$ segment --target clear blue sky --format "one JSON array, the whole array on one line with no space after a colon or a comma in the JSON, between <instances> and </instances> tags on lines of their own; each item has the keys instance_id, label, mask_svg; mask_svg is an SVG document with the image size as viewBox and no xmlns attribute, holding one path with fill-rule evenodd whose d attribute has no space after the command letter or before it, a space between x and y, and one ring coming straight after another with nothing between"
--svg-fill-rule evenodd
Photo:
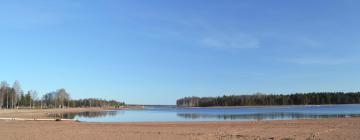
<instances>
[{"instance_id":1,"label":"clear blue sky","mask_svg":"<svg viewBox=\"0 0 360 140\"><path fill-rule=\"evenodd\" d=\"M66 88L74 98L92 97L121 100L127 103L152 104L175 104L176 99L185 96L216 96L226 94L245 94L257 92L276 93L284 93L318 91L360 91L360 84L360 1L354 0L162 0L66 0L62 1L26 0L22 1L5 0L0 2L0 80L6 80L11 84L16 80L20 81L24 90L35 89L41 94L61 88Z\"/></svg>"}]
</instances>

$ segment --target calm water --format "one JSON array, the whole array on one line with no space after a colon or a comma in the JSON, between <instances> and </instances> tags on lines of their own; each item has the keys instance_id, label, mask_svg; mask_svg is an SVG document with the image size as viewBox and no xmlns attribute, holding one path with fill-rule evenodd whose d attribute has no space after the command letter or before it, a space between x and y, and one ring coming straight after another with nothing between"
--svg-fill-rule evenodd
<instances>
[{"instance_id":1,"label":"calm water","mask_svg":"<svg viewBox=\"0 0 360 140\"><path fill-rule=\"evenodd\" d=\"M226 108L187 108L165 107L153 107L149 106L142 110L119 110L96 112L88 112L73 114L62 114L66 118L73 118L80 121L93 122L155 122L198 121L244 121L267 120L285 120L308 119L333 118L346 117L360 117L360 105L324 105L322 106L287 106L265 107L248 107Z\"/></svg>"}]
</instances>

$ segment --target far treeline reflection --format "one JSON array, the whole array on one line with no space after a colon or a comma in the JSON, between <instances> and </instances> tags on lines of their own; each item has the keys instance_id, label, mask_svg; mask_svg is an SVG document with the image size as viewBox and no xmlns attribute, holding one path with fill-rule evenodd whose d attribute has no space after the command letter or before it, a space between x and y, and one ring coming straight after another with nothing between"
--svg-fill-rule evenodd
<instances>
[{"instance_id":1,"label":"far treeline reflection","mask_svg":"<svg viewBox=\"0 0 360 140\"><path fill-rule=\"evenodd\" d=\"M274 105L313 105L336 104L360 104L360 92L314 92L312 93L300 93L285 95L270 95L258 93L253 95L235 95L227 96L225 95L221 97L188 97L182 98L177 100L177 106L182 107L201 107L224 106L251 106Z\"/></svg>"}]
</instances>

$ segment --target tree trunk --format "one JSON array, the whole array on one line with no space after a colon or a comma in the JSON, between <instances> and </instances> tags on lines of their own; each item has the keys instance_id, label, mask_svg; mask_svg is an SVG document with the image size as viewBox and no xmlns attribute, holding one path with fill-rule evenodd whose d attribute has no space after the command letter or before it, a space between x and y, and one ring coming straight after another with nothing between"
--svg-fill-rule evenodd
<instances>
[{"instance_id":1,"label":"tree trunk","mask_svg":"<svg viewBox=\"0 0 360 140\"><path fill-rule=\"evenodd\" d=\"M6 96L7 94L7 110L9 107L9 96L7 92Z\"/></svg>"}]
</instances>

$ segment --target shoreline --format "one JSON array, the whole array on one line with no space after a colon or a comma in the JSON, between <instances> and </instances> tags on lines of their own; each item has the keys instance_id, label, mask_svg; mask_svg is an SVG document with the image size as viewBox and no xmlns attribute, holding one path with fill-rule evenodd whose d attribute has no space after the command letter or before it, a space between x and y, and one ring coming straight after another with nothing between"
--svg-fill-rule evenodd
<instances>
[{"instance_id":1,"label":"shoreline","mask_svg":"<svg viewBox=\"0 0 360 140\"><path fill-rule=\"evenodd\" d=\"M279 107L287 107L285 106L292 107L304 107L321 106L329 106L346 105L360 105L360 104L320 104L318 105L263 105L255 106L257 105L251 106L218 106L202 107L180 107L182 106L178 107L176 105L176 108L264 108L268 107L266 108Z\"/></svg>"},{"instance_id":2,"label":"shoreline","mask_svg":"<svg viewBox=\"0 0 360 140\"><path fill-rule=\"evenodd\" d=\"M110 108L65 108L63 109L4 109L0 110L0 118L43 118L45 119L54 118L50 116L53 114L71 113L90 112L94 112L107 110Z\"/></svg>"}]
</instances>

